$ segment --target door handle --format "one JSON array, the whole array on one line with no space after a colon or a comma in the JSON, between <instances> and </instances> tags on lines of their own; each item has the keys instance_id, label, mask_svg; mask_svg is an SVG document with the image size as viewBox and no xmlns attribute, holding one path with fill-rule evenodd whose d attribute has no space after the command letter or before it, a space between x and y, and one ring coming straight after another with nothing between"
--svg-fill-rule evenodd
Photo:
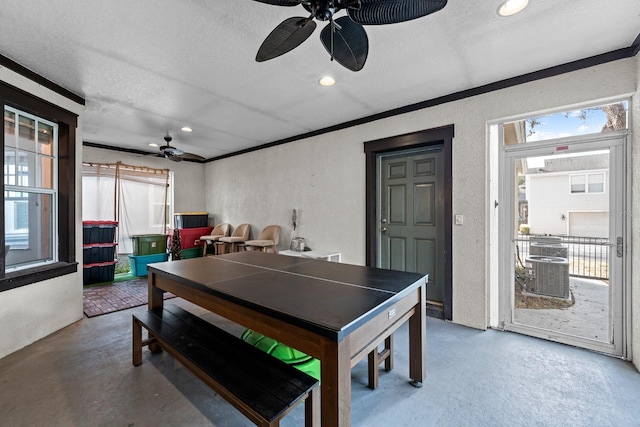
<instances>
[{"instance_id":1,"label":"door handle","mask_svg":"<svg viewBox=\"0 0 640 427\"><path fill-rule=\"evenodd\" d=\"M621 237L617 237L616 242L616 253L617 257L622 258L624 254L624 249L623 238Z\"/></svg>"},{"instance_id":2,"label":"door handle","mask_svg":"<svg viewBox=\"0 0 640 427\"><path fill-rule=\"evenodd\" d=\"M387 223L387 219L383 218L382 220L381 218L381 223L386 224Z\"/></svg>"},{"instance_id":3,"label":"door handle","mask_svg":"<svg viewBox=\"0 0 640 427\"><path fill-rule=\"evenodd\" d=\"M388 231L389 230L385 227L384 226L381 230L382 233L383 231L383 233Z\"/></svg>"}]
</instances>

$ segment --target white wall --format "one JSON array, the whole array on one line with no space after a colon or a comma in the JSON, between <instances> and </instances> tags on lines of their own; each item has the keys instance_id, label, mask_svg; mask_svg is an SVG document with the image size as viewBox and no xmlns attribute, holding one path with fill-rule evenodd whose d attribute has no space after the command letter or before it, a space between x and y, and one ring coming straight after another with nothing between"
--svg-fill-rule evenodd
<instances>
[{"instance_id":1,"label":"white wall","mask_svg":"<svg viewBox=\"0 0 640 427\"><path fill-rule=\"evenodd\" d=\"M280 249L287 249L292 235L291 218L292 209L296 208L298 221L297 236L305 238L305 244L313 249L342 252L344 262L362 263L365 246L363 219L359 217L365 208L364 158L361 144L345 144L339 139L317 137L215 162L206 166L206 208L223 222L228 222L234 227L242 223L250 223L252 227L252 237L256 238L261 229L270 224L281 225ZM356 141L356 135L349 136L350 131L344 131L345 137ZM344 164L352 166L344 168Z\"/></svg>"},{"instance_id":2,"label":"white wall","mask_svg":"<svg viewBox=\"0 0 640 427\"><path fill-rule=\"evenodd\" d=\"M483 329L489 324L486 243L488 235L486 161L488 157L486 139L486 122L516 115L526 114L635 93L637 83L637 59L633 58L599 66L393 117L335 132L210 163L205 166L206 192L206 210L217 214L221 219L234 225L244 222L252 223L255 231L272 222L288 228L290 208L299 208L301 212L299 236L305 237L312 249L341 251L346 263L365 264L365 159L362 142L452 124L456 127L453 148L453 212L465 215L465 225L453 227L453 322ZM286 247L289 241L285 238L280 247Z\"/></svg>"},{"instance_id":3,"label":"white wall","mask_svg":"<svg viewBox=\"0 0 640 427\"><path fill-rule=\"evenodd\" d=\"M83 147L82 162L105 163L115 163L119 161L128 165L143 166L160 169L168 169L174 172L174 211L181 212L206 211L204 192L205 183L204 178L204 164L189 162L174 162L166 159L153 156L147 156L91 147Z\"/></svg>"},{"instance_id":4,"label":"white wall","mask_svg":"<svg viewBox=\"0 0 640 427\"><path fill-rule=\"evenodd\" d=\"M82 269L80 265L77 273L71 274L2 292L0 292L0 358L28 345L82 318L83 314L82 289ZM76 134L76 158L80 159L82 155L82 106L3 67L0 67L0 80L79 115L78 120L78 130ZM81 222L76 223L76 254L82 254L82 233ZM80 189L81 175L80 161L76 168L76 186ZM79 198L76 202L76 218L81 218L81 204Z\"/></svg>"}]
</instances>

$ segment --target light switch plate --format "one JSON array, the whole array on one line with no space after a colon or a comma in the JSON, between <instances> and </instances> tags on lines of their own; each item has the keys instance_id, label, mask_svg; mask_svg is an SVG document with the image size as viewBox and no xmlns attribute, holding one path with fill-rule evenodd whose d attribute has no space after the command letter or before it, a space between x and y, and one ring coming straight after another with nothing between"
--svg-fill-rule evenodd
<instances>
[{"instance_id":1,"label":"light switch plate","mask_svg":"<svg viewBox=\"0 0 640 427\"><path fill-rule=\"evenodd\" d=\"M464 221L464 219L463 215L459 214L456 214L454 218L455 224L456 225L463 225Z\"/></svg>"}]
</instances>

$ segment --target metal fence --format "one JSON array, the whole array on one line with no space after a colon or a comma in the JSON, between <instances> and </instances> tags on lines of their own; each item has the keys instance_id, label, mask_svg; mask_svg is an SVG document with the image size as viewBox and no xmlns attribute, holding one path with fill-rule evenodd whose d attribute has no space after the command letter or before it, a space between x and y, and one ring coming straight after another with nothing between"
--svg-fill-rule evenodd
<instances>
[{"instance_id":1,"label":"metal fence","mask_svg":"<svg viewBox=\"0 0 640 427\"><path fill-rule=\"evenodd\" d=\"M567 256L569 264L569 275L576 277L589 278L603 280L609 280L609 253L610 247L608 238L585 237L573 236L552 236L556 238L560 238L561 244L567 248ZM531 242L540 237L551 237L549 236L525 235L520 234L515 240L517 248L517 253L523 263L529 255Z\"/></svg>"}]
</instances>

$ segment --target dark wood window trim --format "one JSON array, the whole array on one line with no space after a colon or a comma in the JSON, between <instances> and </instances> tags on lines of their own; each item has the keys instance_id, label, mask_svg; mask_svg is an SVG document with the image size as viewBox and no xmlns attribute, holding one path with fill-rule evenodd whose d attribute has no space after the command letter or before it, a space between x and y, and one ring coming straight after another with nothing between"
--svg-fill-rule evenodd
<instances>
[{"instance_id":1,"label":"dark wood window trim","mask_svg":"<svg viewBox=\"0 0 640 427\"><path fill-rule=\"evenodd\" d=\"M41 266L5 274L4 233L4 208L0 212L0 219L2 226L0 233L0 291L3 291L77 272L77 265L75 253L75 190L76 135L77 121L77 115L19 89L0 81L0 102L2 106L7 105L54 122L58 124L58 236L58 262L45 266ZM2 203L4 207L4 180L0 184L3 197ZM4 148L4 131L0 136ZM4 169L4 155L1 161Z\"/></svg>"},{"instance_id":2,"label":"dark wood window trim","mask_svg":"<svg viewBox=\"0 0 640 427\"><path fill-rule=\"evenodd\" d=\"M378 181L377 158L379 154L409 149L427 147L443 144L444 168L445 237L444 250L444 311L443 315L436 314L436 317L443 317L448 320L452 320L452 168L452 148L454 133L454 125L450 125L441 127L377 140L365 142L364 149L366 156L366 266L376 266L377 231L376 214L377 183Z\"/></svg>"}]
</instances>

